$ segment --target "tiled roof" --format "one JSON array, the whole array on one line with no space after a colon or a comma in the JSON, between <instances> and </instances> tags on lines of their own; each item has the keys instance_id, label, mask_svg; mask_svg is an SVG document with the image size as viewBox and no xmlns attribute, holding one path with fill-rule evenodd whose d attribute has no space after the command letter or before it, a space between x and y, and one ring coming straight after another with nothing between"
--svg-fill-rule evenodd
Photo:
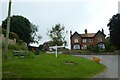
<instances>
[{"instance_id":1,"label":"tiled roof","mask_svg":"<svg viewBox=\"0 0 120 80\"><path fill-rule=\"evenodd\" d=\"M100 30L96 33L89 33L85 32L84 34L80 34L76 32L72 35L71 36L71 37L75 35L76 34L77 34L82 37L84 38L85 37L89 37L87 38L94 37L99 33L105 36L106 36L103 31L100 31Z\"/></svg>"},{"instance_id":2,"label":"tiled roof","mask_svg":"<svg viewBox=\"0 0 120 80\"><path fill-rule=\"evenodd\" d=\"M86 34L79 34L83 37L94 37L96 33L88 33Z\"/></svg>"}]
</instances>

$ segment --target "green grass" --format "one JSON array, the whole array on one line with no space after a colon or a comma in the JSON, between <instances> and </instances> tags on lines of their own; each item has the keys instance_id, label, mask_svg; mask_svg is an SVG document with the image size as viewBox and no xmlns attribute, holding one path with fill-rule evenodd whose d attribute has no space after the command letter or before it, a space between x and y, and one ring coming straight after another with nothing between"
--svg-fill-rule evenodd
<instances>
[{"instance_id":1,"label":"green grass","mask_svg":"<svg viewBox=\"0 0 120 80\"><path fill-rule=\"evenodd\" d=\"M61 54L58 55L58 59L57 57L56 59L54 54L41 54L39 55L35 55L31 57L27 58L21 58L23 59L17 58L12 58L7 61L4 61L3 59L3 66L2 64L3 74L3 78L87 78L92 77L99 73L105 69L105 66L101 64L96 63L87 59L78 57L76 56ZM67 64L63 64L66 62L64 61L71 61L75 63L74 65Z\"/></svg>"},{"instance_id":2,"label":"green grass","mask_svg":"<svg viewBox=\"0 0 120 80\"><path fill-rule=\"evenodd\" d=\"M72 52L78 52L85 53L89 53L91 51L87 50L69 50Z\"/></svg>"}]
</instances>

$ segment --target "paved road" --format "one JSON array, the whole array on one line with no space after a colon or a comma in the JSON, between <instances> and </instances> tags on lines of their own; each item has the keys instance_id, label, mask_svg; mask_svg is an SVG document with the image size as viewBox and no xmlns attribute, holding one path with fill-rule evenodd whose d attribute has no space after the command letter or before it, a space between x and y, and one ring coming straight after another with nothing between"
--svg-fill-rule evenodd
<instances>
[{"instance_id":1,"label":"paved road","mask_svg":"<svg viewBox=\"0 0 120 80\"><path fill-rule=\"evenodd\" d=\"M95 55L95 56L100 58L101 60L100 64L101 63L104 64L107 68L105 71L94 77L97 78L118 78L118 61L120 64L120 60L118 60L118 56L120 59L120 56L116 55ZM91 60L93 56L94 55L80 55L83 57L87 58Z\"/></svg>"}]
</instances>

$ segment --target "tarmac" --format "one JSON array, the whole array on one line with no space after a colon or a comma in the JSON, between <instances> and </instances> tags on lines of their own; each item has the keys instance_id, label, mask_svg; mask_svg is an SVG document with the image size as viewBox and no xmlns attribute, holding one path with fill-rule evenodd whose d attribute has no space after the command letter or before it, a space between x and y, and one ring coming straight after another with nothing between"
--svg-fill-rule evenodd
<instances>
[{"instance_id":1,"label":"tarmac","mask_svg":"<svg viewBox=\"0 0 120 80\"><path fill-rule=\"evenodd\" d=\"M120 80L120 76L117 75L120 75L120 74L117 73L119 73L119 69L118 68L120 67L118 67L120 64L120 55L79 55L82 57L87 58L91 60L92 60L93 56L97 57L101 59L100 62L100 63L105 65L106 66L106 70L94 77L95 78L119 78Z\"/></svg>"}]
</instances>

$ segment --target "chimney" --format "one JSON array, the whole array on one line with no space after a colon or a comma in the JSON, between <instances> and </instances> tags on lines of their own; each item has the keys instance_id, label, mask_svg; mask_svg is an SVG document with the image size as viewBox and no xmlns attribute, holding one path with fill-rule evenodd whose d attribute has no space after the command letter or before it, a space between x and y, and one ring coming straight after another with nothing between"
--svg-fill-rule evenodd
<instances>
[{"instance_id":1,"label":"chimney","mask_svg":"<svg viewBox=\"0 0 120 80\"><path fill-rule=\"evenodd\" d=\"M72 36L72 31L70 31L70 36Z\"/></svg>"},{"instance_id":2,"label":"chimney","mask_svg":"<svg viewBox=\"0 0 120 80\"><path fill-rule=\"evenodd\" d=\"M85 34L87 34L87 29L85 29Z\"/></svg>"},{"instance_id":3,"label":"chimney","mask_svg":"<svg viewBox=\"0 0 120 80\"><path fill-rule=\"evenodd\" d=\"M102 29L102 33L104 33L103 27Z\"/></svg>"}]
</instances>

